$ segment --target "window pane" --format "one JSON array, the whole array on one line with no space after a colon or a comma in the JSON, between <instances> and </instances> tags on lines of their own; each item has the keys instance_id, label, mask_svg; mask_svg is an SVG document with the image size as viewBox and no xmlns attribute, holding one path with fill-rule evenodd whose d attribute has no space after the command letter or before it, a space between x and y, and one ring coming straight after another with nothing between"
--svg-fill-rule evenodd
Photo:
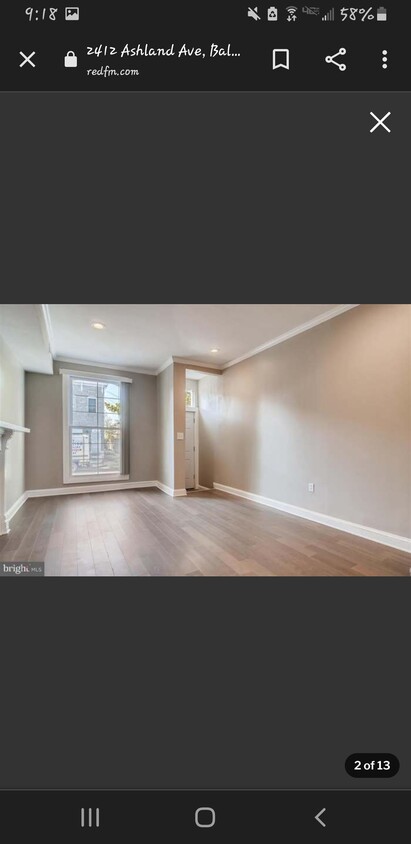
<instances>
[{"instance_id":1,"label":"window pane","mask_svg":"<svg viewBox=\"0 0 411 844\"><path fill-rule=\"evenodd\" d=\"M106 412L98 414L98 427L104 428L115 429L119 429L121 421L120 413L115 413Z\"/></svg>"},{"instance_id":2,"label":"window pane","mask_svg":"<svg viewBox=\"0 0 411 844\"><path fill-rule=\"evenodd\" d=\"M73 378L72 385L72 424L77 427L97 427L97 382L74 380Z\"/></svg>"},{"instance_id":3,"label":"window pane","mask_svg":"<svg viewBox=\"0 0 411 844\"><path fill-rule=\"evenodd\" d=\"M72 429L71 434L71 455L72 475L91 474L97 474L98 470L98 466L99 454L102 450L101 445L101 433L96 429Z\"/></svg>"},{"instance_id":4,"label":"window pane","mask_svg":"<svg viewBox=\"0 0 411 844\"><path fill-rule=\"evenodd\" d=\"M118 383L106 382L99 382L98 387L98 393L99 397L106 399L110 401L120 401L120 386Z\"/></svg>"},{"instance_id":5,"label":"window pane","mask_svg":"<svg viewBox=\"0 0 411 844\"><path fill-rule=\"evenodd\" d=\"M71 382L71 411L70 452L71 472L72 476L107 474L121 474L121 421L120 386L119 382L102 381L73 378Z\"/></svg>"},{"instance_id":6,"label":"window pane","mask_svg":"<svg viewBox=\"0 0 411 844\"><path fill-rule=\"evenodd\" d=\"M103 444L103 448L100 459L99 471L103 473L120 473L121 469L121 439L119 430L106 430L104 431Z\"/></svg>"}]
</instances>

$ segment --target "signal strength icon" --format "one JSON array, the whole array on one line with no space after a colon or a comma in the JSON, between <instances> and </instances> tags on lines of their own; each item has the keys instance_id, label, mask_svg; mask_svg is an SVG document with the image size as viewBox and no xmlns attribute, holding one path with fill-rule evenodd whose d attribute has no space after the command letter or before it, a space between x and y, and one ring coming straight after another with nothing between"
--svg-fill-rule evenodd
<instances>
[{"instance_id":1,"label":"signal strength icon","mask_svg":"<svg viewBox=\"0 0 411 844\"><path fill-rule=\"evenodd\" d=\"M334 21L335 19L335 10L333 7L331 10L324 15L322 16L322 20L325 21Z\"/></svg>"},{"instance_id":2,"label":"signal strength icon","mask_svg":"<svg viewBox=\"0 0 411 844\"><path fill-rule=\"evenodd\" d=\"M287 21L296 21L297 19L297 14L298 8L294 6L289 6L285 8L288 14Z\"/></svg>"}]
</instances>

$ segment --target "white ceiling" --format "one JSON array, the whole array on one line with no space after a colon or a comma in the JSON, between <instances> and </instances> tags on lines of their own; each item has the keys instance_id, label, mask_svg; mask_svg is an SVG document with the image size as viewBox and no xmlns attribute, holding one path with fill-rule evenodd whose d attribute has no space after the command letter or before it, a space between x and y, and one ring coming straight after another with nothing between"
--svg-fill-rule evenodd
<instances>
[{"instance_id":1,"label":"white ceiling","mask_svg":"<svg viewBox=\"0 0 411 844\"><path fill-rule=\"evenodd\" d=\"M25 370L35 372L51 374L53 370L52 360L43 310L40 304L1 304L0 309L0 335L11 349Z\"/></svg>"},{"instance_id":2,"label":"white ceiling","mask_svg":"<svg viewBox=\"0 0 411 844\"><path fill-rule=\"evenodd\" d=\"M157 371L172 355L205 364L223 365L336 307L332 305L294 304L122 304L50 304L49 309L54 338L55 356L64 357ZM90 326L94 321L106 324L106 331L97 331ZM219 354L211 354L211 348L219 348Z\"/></svg>"},{"instance_id":3,"label":"white ceiling","mask_svg":"<svg viewBox=\"0 0 411 844\"><path fill-rule=\"evenodd\" d=\"M45 335L49 337L54 358L155 372L172 356L205 365L223 366L313 321L320 320L337 308L354 307L327 304L65 304L51 304L47 306L33 305L3 305L0 331L8 344L15 350L26 369L36 371L51 371ZM92 329L92 322L103 322L107 328L103 331ZM211 348L218 348L219 352L212 355Z\"/></svg>"}]
</instances>

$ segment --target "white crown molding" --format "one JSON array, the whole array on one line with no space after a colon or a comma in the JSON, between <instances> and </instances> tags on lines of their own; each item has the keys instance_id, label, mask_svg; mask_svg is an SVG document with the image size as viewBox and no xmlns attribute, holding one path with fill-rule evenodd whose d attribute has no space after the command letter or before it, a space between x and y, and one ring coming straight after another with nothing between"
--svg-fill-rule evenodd
<instances>
[{"instance_id":1,"label":"white crown molding","mask_svg":"<svg viewBox=\"0 0 411 844\"><path fill-rule=\"evenodd\" d=\"M162 366L157 369L154 374L157 376L159 375L173 364L174 361L173 357L171 357L165 361L162 365Z\"/></svg>"},{"instance_id":2,"label":"white crown molding","mask_svg":"<svg viewBox=\"0 0 411 844\"><path fill-rule=\"evenodd\" d=\"M212 363L208 363L192 359L188 359L176 356L172 356L164 362L160 368L156 370L155 374L157 376L170 366L175 363L193 367L197 367L203 370L206 369L216 370L220 372L222 371L223 367L222 365Z\"/></svg>"},{"instance_id":3,"label":"white crown molding","mask_svg":"<svg viewBox=\"0 0 411 844\"><path fill-rule=\"evenodd\" d=\"M129 372L144 375L157 376L174 363L221 372L282 343L337 317L350 310L359 306L358 304L343 304L295 328L260 346L253 349L241 356L223 364L218 364L211 362L207 362L175 356L170 356L159 368L151 370L125 365L106 364L88 360L68 358L54 354L54 339L48 305L40 305L42 320L43 332L48 339L50 351L55 361L69 363L75 365L94 367L102 369Z\"/></svg>"},{"instance_id":4,"label":"white crown molding","mask_svg":"<svg viewBox=\"0 0 411 844\"><path fill-rule=\"evenodd\" d=\"M117 365L102 363L86 360L75 359L59 356L55 356L54 361L61 363L67 363L82 366L87 366L104 370L113 370L121 372L129 372L134 374L149 375L154 377L158 373L154 370L149 370L134 368L130 366Z\"/></svg>"},{"instance_id":5,"label":"white crown molding","mask_svg":"<svg viewBox=\"0 0 411 844\"><path fill-rule=\"evenodd\" d=\"M281 344L292 338L308 331L318 326L323 323L333 319L341 315L346 312L359 306L358 304L345 304L331 310L281 335L276 338L225 364L220 367L223 371L280 344Z\"/></svg>"},{"instance_id":6,"label":"white crown molding","mask_svg":"<svg viewBox=\"0 0 411 844\"><path fill-rule=\"evenodd\" d=\"M48 372L44 372L43 374L53 374L53 361L55 350L54 336L51 321L48 305L46 304L35 304L35 309L39 322L42 336L46 347L48 360L47 365Z\"/></svg>"},{"instance_id":7,"label":"white crown molding","mask_svg":"<svg viewBox=\"0 0 411 844\"><path fill-rule=\"evenodd\" d=\"M41 304L37 307L40 309L40 313L43 331L47 343L49 351L53 359L55 354L55 345L54 334L52 326L50 313L48 304Z\"/></svg>"},{"instance_id":8,"label":"white crown molding","mask_svg":"<svg viewBox=\"0 0 411 844\"><path fill-rule=\"evenodd\" d=\"M175 363L183 364L189 366L196 366L204 369L208 369L217 370L221 371L223 367L221 364L216 364L209 362L200 361L196 360L183 358L174 356L172 360Z\"/></svg>"},{"instance_id":9,"label":"white crown molding","mask_svg":"<svg viewBox=\"0 0 411 844\"><path fill-rule=\"evenodd\" d=\"M404 537L354 523L335 517L319 513L303 508L281 502L245 491L214 483L213 486L216 490L257 503L270 508L347 533L411 554L411 538Z\"/></svg>"}]
</instances>

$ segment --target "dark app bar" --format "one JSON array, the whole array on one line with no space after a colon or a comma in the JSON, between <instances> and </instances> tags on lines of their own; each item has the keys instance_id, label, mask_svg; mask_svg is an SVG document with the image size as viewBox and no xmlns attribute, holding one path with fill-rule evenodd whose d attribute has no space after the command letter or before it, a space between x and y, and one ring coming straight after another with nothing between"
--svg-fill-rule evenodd
<instances>
[{"instance_id":1,"label":"dark app bar","mask_svg":"<svg viewBox=\"0 0 411 844\"><path fill-rule=\"evenodd\" d=\"M2 89L13 91L285 91L396 91L409 90L408 37L411 21L411 4L361 4L357 7L325 4L315 6L261 3L252 5L236 0L210 0L200 8L189 0L174 4L161 0L149 4L82 0L79 6L32 6L19 2L9 5L3 12L0 58Z\"/></svg>"}]
</instances>

